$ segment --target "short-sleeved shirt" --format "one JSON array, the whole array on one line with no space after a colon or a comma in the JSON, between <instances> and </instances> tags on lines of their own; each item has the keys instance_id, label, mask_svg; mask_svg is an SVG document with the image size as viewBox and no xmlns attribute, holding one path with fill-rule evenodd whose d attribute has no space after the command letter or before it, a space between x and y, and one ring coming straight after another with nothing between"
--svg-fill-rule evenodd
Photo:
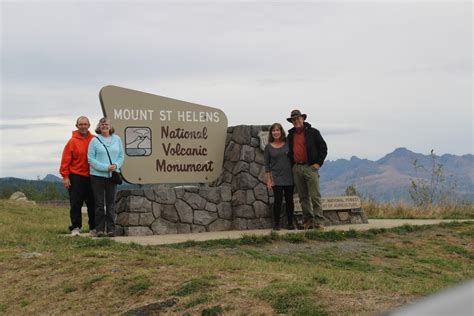
<instances>
[{"instance_id":1,"label":"short-sleeved shirt","mask_svg":"<svg viewBox=\"0 0 474 316\"><path fill-rule=\"evenodd\" d=\"M265 167L266 172L271 172L273 180L274 185L283 186L288 186L294 184L293 179L292 169L290 160L288 156L289 147L288 143L284 143L286 144L280 148L274 148L271 144L267 144L264 151Z\"/></svg>"}]
</instances>

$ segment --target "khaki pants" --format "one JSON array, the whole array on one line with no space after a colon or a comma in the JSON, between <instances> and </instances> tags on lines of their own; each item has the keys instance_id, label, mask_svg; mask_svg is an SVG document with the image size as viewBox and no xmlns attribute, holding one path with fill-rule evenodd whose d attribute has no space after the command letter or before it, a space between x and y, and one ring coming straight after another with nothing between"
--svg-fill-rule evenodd
<instances>
[{"instance_id":1,"label":"khaki pants","mask_svg":"<svg viewBox=\"0 0 474 316\"><path fill-rule=\"evenodd\" d=\"M318 170L310 166L306 165L295 164L293 167L293 173L295 185L299 196L304 218L312 218L318 222L322 222L324 220L321 202L321 198L319 178L320 178Z\"/></svg>"}]
</instances>

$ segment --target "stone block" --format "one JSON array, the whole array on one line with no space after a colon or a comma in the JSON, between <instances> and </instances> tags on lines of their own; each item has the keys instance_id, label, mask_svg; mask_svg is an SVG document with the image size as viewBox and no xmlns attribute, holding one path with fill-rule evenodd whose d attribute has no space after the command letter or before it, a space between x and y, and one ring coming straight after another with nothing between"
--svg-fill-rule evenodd
<instances>
[{"instance_id":1,"label":"stone block","mask_svg":"<svg viewBox=\"0 0 474 316\"><path fill-rule=\"evenodd\" d=\"M122 213L118 214L116 221L117 224L124 226L138 226L139 224L140 213L120 212Z\"/></svg>"},{"instance_id":2,"label":"stone block","mask_svg":"<svg viewBox=\"0 0 474 316\"><path fill-rule=\"evenodd\" d=\"M191 226L190 224L178 223L177 226L177 232L181 234L182 233L191 233Z\"/></svg>"},{"instance_id":3,"label":"stone block","mask_svg":"<svg viewBox=\"0 0 474 316\"><path fill-rule=\"evenodd\" d=\"M232 219L232 212L233 214L231 203L227 202L222 202L217 205L218 214L219 218L224 219Z\"/></svg>"},{"instance_id":4,"label":"stone block","mask_svg":"<svg viewBox=\"0 0 474 316\"><path fill-rule=\"evenodd\" d=\"M198 187L200 186L194 185L189 185L185 187L185 192L194 193L198 193L200 188Z\"/></svg>"},{"instance_id":5,"label":"stone block","mask_svg":"<svg viewBox=\"0 0 474 316\"><path fill-rule=\"evenodd\" d=\"M207 202L205 208L205 210L211 212L215 212L213 213L217 212L217 205L213 203Z\"/></svg>"},{"instance_id":6,"label":"stone block","mask_svg":"<svg viewBox=\"0 0 474 316\"><path fill-rule=\"evenodd\" d=\"M161 205L159 203L153 202L152 205L152 213L155 218L155 219L161 217Z\"/></svg>"},{"instance_id":7,"label":"stone block","mask_svg":"<svg viewBox=\"0 0 474 316\"><path fill-rule=\"evenodd\" d=\"M272 215L272 211L271 211L269 206L265 203L260 201L255 201L253 204L254 211L257 218L262 218L271 217Z\"/></svg>"},{"instance_id":8,"label":"stone block","mask_svg":"<svg viewBox=\"0 0 474 316\"><path fill-rule=\"evenodd\" d=\"M116 225L115 228L115 236L123 236L124 234L124 228L122 226L118 225Z\"/></svg>"},{"instance_id":9,"label":"stone block","mask_svg":"<svg viewBox=\"0 0 474 316\"><path fill-rule=\"evenodd\" d=\"M226 185L224 185L220 186L221 201L224 202L226 202L231 201L232 197L232 192L231 187Z\"/></svg>"},{"instance_id":10,"label":"stone block","mask_svg":"<svg viewBox=\"0 0 474 316\"><path fill-rule=\"evenodd\" d=\"M210 224L209 227L209 231L224 231L231 230L232 226L232 221L228 220L218 219L217 220Z\"/></svg>"},{"instance_id":11,"label":"stone block","mask_svg":"<svg viewBox=\"0 0 474 316\"><path fill-rule=\"evenodd\" d=\"M206 230L205 226L197 225L193 224L192 226L191 224L191 229L192 233L197 233L206 232Z\"/></svg>"},{"instance_id":12,"label":"stone block","mask_svg":"<svg viewBox=\"0 0 474 316\"><path fill-rule=\"evenodd\" d=\"M214 203L219 203L220 201L220 188L218 187L208 187L206 188L200 188L199 193L200 196L204 198L208 201Z\"/></svg>"},{"instance_id":13,"label":"stone block","mask_svg":"<svg viewBox=\"0 0 474 316\"><path fill-rule=\"evenodd\" d=\"M265 164L264 155L263 151L259 150L258 149L255 153L255 162L261 165L264 165Z\"/></svg>"},{"instance_id":14,"label":"stone block","mask_svg":"<svg viewBox=\"0 0 474 316\"><path fill-rule=\"evenodd\" d=\"M153 235L153 231L148 227L134 226L136 227L124 227L123 230L123 235L128 236L142 236Z\"/></svg>"},{"instance_id":15,"label":"stone block","mask_svg":"<svg viewBox=\"0 0 474 316\"><path fill-rule=\"evenodd\" d=\"M232 171L234 167L234 163L230 161L225 161L223 167L226 170L230 172L232 172Z\"/></svg>"},{"instance_id":16,"label":"stone block","mask_svg":"<svg viewBox=\"0 0 474 316\"><path fill-rule=\"evenodd\" d=\"M249 163L248 163L244 161L238 161L234 166L232 170L233 175L236 175L241 172L248 172L249 170Z\"/></svg>"},{"instance_id":17,"label":"stone block","mask_svg":"<svg viewBox=\"0 0 474 316\"><path fill-rule=\"evenodd\" d=\"M174 223L178 222L179 218L177 213L175 205L171 205L165 204L163 205L161 205L161 218Z\"/></svg>"},{"instance_id":18,"label":"stone block","mask_svg":"<svg viewBox=\"0 0 474 316\"><path fill-rule=\"evenodd\" d=\"M143 213L152 211L152 202L148 200L143 196L134 196L134 195L129 197L129 202L128 204L129 210L127 211L132 212L143 212Z\"/></svg>"},{"instance_id":19,"label":"stone block","mask_svg":"<svg viewBox=\"0 0 474 316\"><path fill-rule=\"evenodd\" d=\"M231 141L227 147L226 148L224 155L224 160L227 161L235 162L239 161L240 155L241 145Z\"/></svg>"},{"instance_id":20,"label":"stone block","mask_svg":"<svg viewBox=\"0 0 474 316\"><path fill-rule=\"evenodd\" d=\"M251 205L255 200L255 196L253 190L246 190L246 204Z\"/></svg>"},{"instance_id":21,"label":"stone block","mask_svg":"<svg viewBox=\"0 0 474 316\"><path fill-rule=\"evenodd\" d=\"M332 224L333 223L340 223L340 219L337 213L337 211L324 211L324 216L330 220Z\"/></svg>"},{"instance_id":22,"label":"stone block","mask_svg":"<svg viewBox=\"0 0 474 316\"><path fill-rule=\"evenodd\" d=\"M154 234L158 235L169 234L175 234L178 232L177 229L177 225L178 224L169 222L161 218L158 218L152 223L151 228Z\"/></svg>"},{"instance_id":23,"label":"stone block","mask_svg":"<svg viewBox=\"0 0 474 316\"><path fill-rule=\"evenodd\" d=\"M256 229L263 229L264 227L263 223L259 220L261 219L249 219L247 222L247 227L249 230Z\"/></svg>"},{"instance_id":24,"label":"stone block","mask_svg":"<svg viewBox=\"0 0 474 316\"><path fill-rule=\"evenodd\" d=\"M256 148L259 147L260 142L258 138L254 137L251 138L251 142L250 144L251 146Z\"/></svg>"},{"instance_id":25,"label":"stone block","mask_svg":"<svg viewBox=\"0 0 474 316\"><path fill-rule=\"evenodd\" d=\"M249 218L255 218L253 207L249 205L242 205L234 207L234 217Z\"/></svg>"},{"instance_id":26,"label":"stone block","mask_svg":"<svg viewBox=\"0 0 474 316\"><path fill-rule=\"evenodd\" d=\"M261 202L268 203L268 190L265 184L261 183L258 183L253 190L255 195L256 200L263 201Z\"/></svg>"},{"instance_id":27,"label":"stone block","mask_svg":"<svg viewBox=\"0 0 474 316\"><path fill-rule=\"evenodd\" d=\"M183 198L184 201L191 206L194 210L199 209L204 209L205 205L206 205L207 201L198 194L196 193L192 193L186 192Z\"/></svg>"},{"instance_id":28,"label":"stone block","mask_svg":"<svg viewBox=\"0 0 474 316\"><path fill-rule=\"evenodd\" d=\"M232 140L237 143L240 144L250 144L251 138L251 126L241 125L237 126L235 126L233 131L232 134Z\"/></svg>"},{"instance_id":29,"label":"stone block","mask_svg":"<svg viewBox=\"0 0 474 316\"><path fill-rule=\"evenodd\" d=\"M140 216L139 223L140 226L148 226L152 224L155 219L152 213L140 213L139 216Z\"/></svg>"},{"instance_id":30,"label":"stone block","mask_svg":"<svg viewBox=\"0 0 474 316\"><path fill-rule=\"evenodd\" d=\"M257 178L258 180L259 181L264 184L266 183L267 175L266 177L266 172L264 167L263 166L260 170L260 172Z\"/></svg>"},{"instance_id":31,"label":"stone block","mask_svg":"<svg viewBox=\"0 0 474 316\"><path fill-rule=\"evenodd\" d=\"M349 217L349 212L338 212L338 216L340 220L340 221L344 222L349 220L350 216Z\"/></svg>"},{"instance_id":32,"label":"stone block","mask_svg":"<svg viewBox=\"0 0 474 316\"><path fill-rule=\"evenodd\" d=\"M255 148L252 147L248 145L243 145L241 149L240 160L249 163L255 160Z\"/></svg>"},{"instance_id":33,"label":"stone block","mask_svg":"<svg viewBox=\"0 0 474 316\"><path fill-rule=\"evenodd\" d=\"M183 198L185 193L185 189L183 188L175 188L174 191L175 189L175 194L177 198L177 199L181 199Z\"/></svg>"},{"instance_id":34,"label":"stone block","mask_svg":"<svg viewBox=\"0 0 474 316\"><path fill-rule=\"evenodd\" d=\"M254 162L251 162L249 166L249 171L251 175L258 178L259 175L263 166L258 164Z\"/></svg>"},{"instance_id":35,"label":"stone block","mask_svg":"<svg viewBox=\"0 0 474 316\"><path fill-rule=\"evenodd\" d=\"M241 173L236 176L233 177L232 182L232 190L234 191L240 189L253 189L259 182L258 180L249 173Z\"/></svg>"},{"instance_id":36,"label":"stone block","mask_svg":"<svg viewBox=\"0 0 474 316\"><path fill-rule=\"evenodd\" d=\"M234 218L234 219L232 222L232 228L235 230L247 230L247 219L241 218Z\"/></svg>"},{"instance_id":37,"label":"stone block","mask_svg":"<svg viewBox=\"0 0 474 316\"><path fill-rule=\"evenodd\" d=\"M152 189L148 189L144 190L144 195L147 199L151 201L155 201L155 191Z\"/></svg>"},{"instance_id":38,"label":"stone block","mask_svg":"<svg viewBox=\"0 0 474 316\"><path fill-rule=\"evenodd\" d=\"M237 206L246 204L247 199L247 195L246 191L242 190L239 190L233 193L231 201L232 201L232 206Z\"/></svg>"},{"instance_id":39,"label":"stone block","mask_svg":"<svg viewBox=\"0 0 474 316\"><path fill-rule=\"evenodd\" d=\"M193 211L191 207L188 204L181 200L177 200L175 204L176 209L178 213L179 218L181 223L187 223L191 224L193 221Z\"/></svg>"},{"instance_id":40,"label":"stone block","mask_svg":"<svg viewBox=\"0 0 474 316\"><path fill-rule=\"evenodd\" d=\"M353 224L363 224L363 222L360 216L358 215L360 214L351 214L350 219L350 223Z\"/></svg>"},{"instance_id":41,"label":"stone block","mask_svg":"<svg viewBox=\"0 0 474 316\"><path fill-rule=\"evenodd\" d=\"M233 177L232 173L230 172L224 171L223 175L222 176L222 182L225 183L229 184L232 183Z\"/></svg>"},{"instance_id":42,"label":"stone block","mask_svg":"<svg viewBox=\"0 0 474 316\"><path fill-rule=\"evenodd\" d=\"M156 201L163 204L173 204L177 201L176 200L175 190L170 188L161 188L153 190L155 191Z\"/></svg>"},{"instance_id":43,"label":"stone block","mask_svg":"<svg viewBox=\"0 0 474 316\"><path fill-rule=\"evenodd\" d=\"M202 225L206 226L218 218L217 213L213 213L203 210L195 210L194 213L194 224Z\"/></svg>"}]
</instances>

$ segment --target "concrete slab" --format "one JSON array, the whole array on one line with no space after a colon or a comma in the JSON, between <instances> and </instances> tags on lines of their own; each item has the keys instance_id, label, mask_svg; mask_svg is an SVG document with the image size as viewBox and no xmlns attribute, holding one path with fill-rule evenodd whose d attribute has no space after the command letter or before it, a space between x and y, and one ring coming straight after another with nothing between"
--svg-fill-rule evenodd
<instances>
[{"instance_id":1,"label":"concrete slab","mask_svg":"<svg viewBox=\"0 0 474 316\"><path fill-rule=\"evenodd\" d=\"M111 238L116 241L123 243L134 243L142 245L161 245L181 243L188 241L203 241L221 239L237 239L241 238L245 235L255 235L259 236L264 235L268 235L271 231L271 229L262 229L260 230L230 231L196 233L186 234L171 234L163 235L141 236L123 236ZM455 220L432 220L388 219L370 219L368 224L360 224L342 225L325 227L323 231L329 231L333 230L340 231L348 230L352 229L357 230L368 230L374 228L391 228L404 225L404 224L415 225L429 225L438 224L444 222L452 222ZM298 230L289 231L283 229L276 232L279 234L284 234L298 232ZM470 221L468 220L458 220L461 221Z\"/></svg>"}]
</instances>

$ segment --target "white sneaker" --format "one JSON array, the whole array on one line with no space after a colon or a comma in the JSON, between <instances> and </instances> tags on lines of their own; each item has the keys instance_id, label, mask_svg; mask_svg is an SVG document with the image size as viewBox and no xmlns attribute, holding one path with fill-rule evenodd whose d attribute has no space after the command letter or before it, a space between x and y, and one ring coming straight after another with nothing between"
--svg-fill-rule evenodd
<instances>
[{"instance_id":1,"label":"white sneaker","mask_svg":"<svg viewBox=\"0 0 474 316\"><path fill-rule=\"evenodd\" d=\"M79 236L80 234L80 228L75 228L71 231L71 235L74 236Z\"/></svg>"}]
</instances>

